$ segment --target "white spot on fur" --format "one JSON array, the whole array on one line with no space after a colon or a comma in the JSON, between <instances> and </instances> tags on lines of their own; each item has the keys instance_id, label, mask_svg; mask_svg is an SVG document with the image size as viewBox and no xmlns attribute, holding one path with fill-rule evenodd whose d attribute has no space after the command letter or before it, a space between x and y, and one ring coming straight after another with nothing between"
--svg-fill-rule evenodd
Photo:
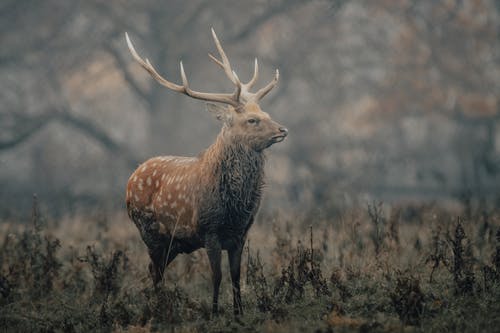
<instances>
[{"instance_id":1,"label":"white spot on fur","mask_svg":"<svg viewBox=\"0 0 500 333\"><path fill-rule=\"evenodd\" d=\"M139 197L136 195L134 195L134 200L137 202L139 202Z\"/></svg>"},{"instance_id":2,"label":"white spot on fur","mask_svg":"<svg viewBox=\"0 0 500 333\"><path fill-rule=\"evenodd\" d=\"M161 178L162 182L165 178L165 174L162 174Z\"/></svg>"},{"instance_id":3,"label":"white spot on fur","mask_svg":"<svg viewBox=\"0 0 500 333\"><path fill-rule=\"evenodd\" d=\"M173 201L170 205L171 208L173 208L177 207L177 202L175 201Z\"/></svg>"},{"instance_id":4,"label":"white spot on fur","mask_svg":"<svg viewBox=\"0 0 500 333\"><path fill-rule=\"evenodd\" d=\"M143 189L142 178L138 185L138 188L141 192Z\"/></svg>"},{"instance_id":5,"label":"white spot on fur","mask_svg":"<svg viewBox=\"0 0 500 333\"><path fill-rule=\"evenodd\" d=\"M157 179L155 183L156 188L160 187L159 186L159 182Z\"/></svg>"},{"instance_id":6,"label":"white spot on fur","mask_svg":"<svg viewBox=\"0 0 500 333\"><path fill-rule=\"evenodd\" d=\"M147 166L145 165L141 168L141 172L145 172L147 170Z\"/></svg>"},{"instance_id":7,"label":"white spot on fur","mask_svg":"<svg viewBox=\"0 0 500 333\"><path fill-rule=\"evenodd\" d=\"M157 170L154 170L152 174L153 178L157 173ZM156 163L155 162L155 164L156 164Z\"/></svg>"},{"instance_id":8,"label":"white spot on fur","mask_svg":"<svg viewBox=\"0 0 500 333\"><path fill-rule=\"evenodd\" d=\"M171 197L171 193L168 193L167 198L167 199L171 199L172 195Z\"/></svg>"},{"instance_id":9,"label":"white spot on fur","mask_svg":"<svg viewBox=\"0 0 500 333\"><path fill-rule=\"evenodd\" d=\"M146 181L147 185L150 186L151 186L151 181L152 183L151 177L148 177Z\"/></svg>"},{"instance_id":10,"label":"white spot on fur","mask_svg":"<svg viewBox=\"0 0 500 333\"><path fill-rule=\"evenodd\" d=\"M133 182L136 182L137 178L137 175L134 175L133 180L132 178Z\"/></svg>"}]
</instances>

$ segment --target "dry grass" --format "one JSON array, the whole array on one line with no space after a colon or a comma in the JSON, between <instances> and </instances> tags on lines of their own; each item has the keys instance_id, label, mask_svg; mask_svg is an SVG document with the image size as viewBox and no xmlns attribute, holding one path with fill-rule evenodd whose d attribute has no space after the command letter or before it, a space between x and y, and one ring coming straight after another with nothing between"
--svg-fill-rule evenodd
<instances>
[{"instance_id":1,"label":"dry grass","mask_svg":"<svg viewBox=\"0 0 500 333\"><path fill-rule=\"evenodd\" d=\"M204 250L178 257L168 269L163 286L158 290L153 290L147 271L148 256L135 227L124 214L68 217L57 221L44 220L35 205L32 222L24 224L4 221L0 226L0 312L0 327L8 331L124 331L137 332L160 331L168 328L180 332L230 331L327 332L331 331L352 332L440 331L447 330L477 332L499 327L500 265L500 215L495 212L483 212L461 219L459 210L452 212L433 207L391 207L375 203L365 208L348 211L340 218L319 218L314 215L287 217L283 214L261 218L251 230L243 261L242 287L245 315L235 318L232 314L232 299L227 265L223 268L225 273L221 291L222 315L210 319L210 270Z\"/></svg>"}]
</instances>

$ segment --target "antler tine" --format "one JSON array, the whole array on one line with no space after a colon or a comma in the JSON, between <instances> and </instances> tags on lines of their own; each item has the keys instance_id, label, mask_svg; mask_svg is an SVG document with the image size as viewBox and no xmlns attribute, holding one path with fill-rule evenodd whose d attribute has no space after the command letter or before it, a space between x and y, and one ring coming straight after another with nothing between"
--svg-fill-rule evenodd
<instances>
[{"instance_id":1,"label":"antler tine","mask_svg":"<svg viewBox=\"0 0 500 333\"><path fill-rule=\"evenodd\" d=\"M134 47L129 37L127 32L125 32L126 41L129 49L133 57L148 73L162 85L172 90L179 92L183 92L183 87L167 80L162 77L154 68L151 64L148 59L144 60L139 56Z\"/></svg>"},{"instance_id":2,"label":"antler tine","mask_svg":"<svg viewBox=\"0 0 500 333\"><path fill-rule=\"evenodd\" d=\"M224 68L224 64L221 62L210 53L208 53L208 55L210 58L212 60L218 65L222 68Z\"/></svg>"},{"instance_id":3,"label":"antler tine","mask_svg":"<svg viewBox=\"0 0 500 333\"><path fill-rule=\"evenodd\" d=\"M185 73L182 61L180 61L180 72L184 90L187 95L192 96L193 96L193 92L195 94L197 93L193 91L189 88L189 85L187 77Z\"/></svg>"},{"instance_id":4,"label":"antler tine","mask_svg":"<svg viewBox=\"0 0 500 333\"><path fill-rule=\"evenodd\" d=\"M276 69L275 75L272 81L267 84L267 85L259 90L255 93L255 98L258 100L262 99L265 95L275 87L279 79L279 71L280 70Z\"/></svg>"},{"instance_id":5,"label":"antler tine","mask_svg":"<svg viewBox=\"0 0 500 333\"><path fill-rule=\"evenodd\" d=\"M223 49L219 40L213 28L211 28L212 35L218 51L220 56L222 60L222 62L215 58L213 55L209 54L209 57L221 67L223 68L227 76L231 81L234 84L236 84L236 81L233 75L232 76L233 73L229 60Z\"/></svg>"},{"instance_id":6,"label":"antler tine","mask_svg":"<svg viewBox=\"0 0 500 333\"><path fill-rule=\"evenodd\" d=\"M247 83L246 84L247 89L251 88L254 85L258 78L258 63L257 58L255 58L254 65L254 72L253 76L249 82Z\"/></svg>"},{"instance_id":7,"label":"antler tine","mask_svg":"<svg viewBox=\"0 0 500 333\"><path fill-rule=\"evenodd\" d=\"M183 84L184 89L187 91L189 90L189 86L188 82L184 69L182 61L180 61L180 69L181 77Z\"/></svg>"},{"instance_id":8,"label":"antler tine","mask_svg":"<svg viewBox=\"0 0 500 333\"><path fill-rule=\"evenodd\" d=\"M240 99L240 95L242 90L242 85L240 80L235 71L233 69L232 73L235 79L236 91L235 89L234 96L235 100L239 100Z\"/></svg>"},{"instance_id":9,"label":"antler tine","mask_svg":"<svg viewBox=\"0 0 500 333\"><path fill-rule=\"evenodd\" d=\"M127 33L125 35L128 47L134 59L158 82L162 85L170 89L187 95L196 99L217 102L231 105L235 107L239 106L239 97L241 89L241 84L233 94L211 93L206 93L195 91L190 88L189 87L187 79L182 63L180 63L181 77L184 85L179 85L169 81L162 77L154 68L148 59L144 60L137 53Z\"/></svg>"}]
</instances>

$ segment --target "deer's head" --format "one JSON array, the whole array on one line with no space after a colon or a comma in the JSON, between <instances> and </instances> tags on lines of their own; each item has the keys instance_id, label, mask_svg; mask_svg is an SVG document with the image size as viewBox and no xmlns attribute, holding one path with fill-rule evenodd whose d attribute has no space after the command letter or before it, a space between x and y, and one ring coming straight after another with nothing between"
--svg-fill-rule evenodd
<instances>
[{"instance_id":1,"label":"deer's head","mask_svg":"<svg viewBox=\"0 0 500 333\"><path fill-rule=\"evenodd\" d=\"M212 34L221 59L221 61L209 53L210 58L223 69L226 75L235 86L235 90L232 94L224 93L205 93L192 90L189 86L181 60L180 67L182 85L176 84L165 79L158 73L147 59L143 60L136 52L127 34L126 38L129 49L136 61L154 78L162 85L170 89L187 95L193 98L217 103L207 103L207 109L217 117L224 124L223 133L228 140L235 140L257 151L261 151L275 143L283 141L288 133L287 129L271 119L270 115L260 109L259 102L278 82L279 74L277 69L272 81L252 94L250 90L256 82L258 77L258 63L256 58L255 60L253 77L246 83L242 83L235 72L231 67L230 63L213 29Z\"/></svg>"}]
</instances>

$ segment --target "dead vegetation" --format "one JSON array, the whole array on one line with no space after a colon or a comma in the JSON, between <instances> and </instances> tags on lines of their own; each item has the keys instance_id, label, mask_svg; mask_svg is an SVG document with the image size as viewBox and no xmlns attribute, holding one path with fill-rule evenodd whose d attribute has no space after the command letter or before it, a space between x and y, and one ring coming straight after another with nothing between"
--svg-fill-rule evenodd
<instances>
[{"instance_id":1,"label":"dead vegetation","mask_svg":"<svg viewBox=\"0 0 500 333\"><path fill-rule=\"evenodd\" d=\"M367 210L347 212L344 218L314 220L314 216L300 217L294 225L278 215L271 226L257 222L246 246L243 267L244 316L232 315L230 281L224 279L221 291L221 315L211 319L210 304L210 278L207 259L202 252L179 258L168 270L163 284L154 289L148 275L146 251L131 224L120 216L99 217L86 219L75 217L60 221L44 219L35 200L32 221L24 226L6 222L1 225L0 262L0 326L8 331L126 331L141 332L170 330L186 332L225 331L295 331L328 332L332 331L377 332L408 331L485 331L499 323L500 269L500 228L498 212L483 212L464 217L458 212L451 213L432 206L420 208L419 219L405 219L404 208L395 208L380 204L369 205Z\"/></svg>"}]
</instances>

